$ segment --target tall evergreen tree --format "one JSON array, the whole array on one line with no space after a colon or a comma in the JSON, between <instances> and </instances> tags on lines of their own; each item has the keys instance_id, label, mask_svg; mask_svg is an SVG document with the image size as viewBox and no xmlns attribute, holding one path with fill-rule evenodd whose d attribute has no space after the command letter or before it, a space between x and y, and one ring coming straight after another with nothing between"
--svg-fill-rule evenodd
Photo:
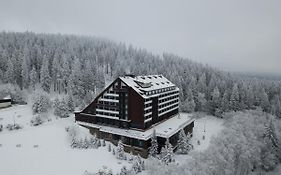
<instances>
[{"instance_id":1,"label":"tall evergreen tree","mask_svg":"<svg viewBox=\"0 0 281 175\"><path fill-rule=\"evenodd\" d=\"M210 106L211 110L210 109L211 114L216 115L216 113L219 109L220 110L221 105L220 92L218 88L216 87L215 87L211 95L212 99L211 97L211 102Z\"/></svg>"},{"instance_id":2,"label":"tall evergreen tree","mask_svg":"<svg viewBox=\"0 0 281 175\"><path fill-rule=\"evenodd\" d=\"M35 67L33 67L30 73L30 85L33 90L35 90L35 87L38 82L38 75L35 69Z\"/></svg>"},{"instance_id":3,"label":"tall evergreen tree","mask_svg":"<svg viewBox=\"0 0 281 175\"><path fill-rule=\"evenodd\" d=\"M151 139L151 147L149 149L149 156L154 157L156 157L158 153L158 145L156 133L156 130L153 130L152 136Z\"/></svg>"},{"instance_id":4,"label":"tall evergreen tree","mask_svg":"<svg viewBox=\"0 0 281 175\"><path fill-rule=\"evenodd\" d=\"M23 57L22 68L21 74L22 80L22 84L23 88L27 89L29 86L29 80L30 82L29 77L29 66L28 59L27 57Z\"/></svg>"},{"instance_id":5,"label":"tall evergreen tree","mask_svg":"<svg viewBox=\"0 0 281 175\"><path fill-rule=\"evenodd\" d=\"M166 146L162 147L160 155L160 158L161 162L162 162L166 164L168 164L173 161L173 155L174 157L173 148L168 139L166 139L165 145Z\"/></svg>"},{"instance_id":6,"label":"tall evergreen tree","mask_svg":"<svg viewBox=\"0 0 281 175\"><path fill-rule=\"evenodd\" d=\"M7 69L4 75L5 77L5 82L10 83L15 83L15 77L14 66L11 59L10 58L7 62Z\"/></svg>"},{"instance_id":7,"label":"tall evergreen tree","mask_svg":"<svg viewBox=\"0 0 281 175\"><path fill-rule=\"evenodd\" d=\"M239 102L239 96L238 87L236 83L233 87L232 92L230 99L230 109L231 109L235 111L239 111L240 107Z\"/></svg>"},{"instance_id":8,"label":"tall evergreen tree","mask_svg":"<svg viewBox=\"0 0 281 175\"><path fill-rule=\"evenodd\" d=\"M49 71L49 62L47 58L44 58L43 61L40 73L40 81L42 89L47 92L50 92L51 83L51 79Z\"/></svg>"},{"instance_id":9,"label":"tall evergreen tree","mask_svg":"<svg viewBox=\"0 0 281 175\"><path fill-rule=\"evenodd\" d=\"M185 130L181 130L179 133L179 137L177 145L178 145L177 148L177 153L182 154L186 154L192 149L192 145L189 143L190 135L187 136L184 131Z\"/></svg>"},{"instance_id":10,"label":"tall evergreen tree","mask_svg":"<svg viewBox=\"0 0 281 175\"><path fill-rule=\"evenodd\" d=\"M265 112L269 112L270 110L270 104L267 93L265 92L264 88L263 88L260 95L260 103L262 108Z\"/></svg>"}]
</instances>

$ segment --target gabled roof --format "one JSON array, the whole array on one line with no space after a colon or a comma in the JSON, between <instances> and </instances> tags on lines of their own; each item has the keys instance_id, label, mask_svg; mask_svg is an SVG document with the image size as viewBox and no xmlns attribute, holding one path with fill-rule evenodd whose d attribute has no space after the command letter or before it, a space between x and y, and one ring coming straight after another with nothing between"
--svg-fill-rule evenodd
<instances>
[{"instance_id":1,"label":"gabled roof","mask_svg":"<svg viewBox=\"0 0 281 175\"><path fill-rule=\"evenodd\" d=\"M176 87L176 85L174 84L162 75L155 75L137 76L133 76L129 75L131 76L123 76L119 77L124 83L130 87L131 87L138 93L142 96L145 96L145 92L167 88L172 87Z\"/></svg>"}]
</instances>

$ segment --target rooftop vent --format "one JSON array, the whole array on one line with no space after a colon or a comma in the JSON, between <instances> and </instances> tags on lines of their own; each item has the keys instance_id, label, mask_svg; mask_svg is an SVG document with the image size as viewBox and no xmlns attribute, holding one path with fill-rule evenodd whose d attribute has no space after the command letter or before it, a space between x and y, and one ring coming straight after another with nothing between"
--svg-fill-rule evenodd
<instances>
[{"instance_id":1,"label":"rooftop vent","mask_svg":"<svg viewBox=\"0 0 281 175\"><path fill-rule=\"evenodd\" d=\"M140 87L144 88L148 88L152 86L152 83L150 82L146 83L138 81L135 81L135 83L137 83Z\"/></svg>"}]
</instances>

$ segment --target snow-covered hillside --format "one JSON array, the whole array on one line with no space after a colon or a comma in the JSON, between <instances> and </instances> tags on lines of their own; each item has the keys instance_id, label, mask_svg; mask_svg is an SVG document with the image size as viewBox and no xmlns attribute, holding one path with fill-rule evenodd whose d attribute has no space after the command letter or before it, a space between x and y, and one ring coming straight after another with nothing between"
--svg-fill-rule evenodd
<instances>
[{"instance_id":1,"label":"snow-covered hillside","mask_svg":"<svg viewBox=\"0 0 281 175\"><path fill-rule=\"evenodd\" d=\"M111 153L107 151L107 147L101 147L97 149L71 149L65 129L66 127L74 124L74 116L64 119L57 119L53 116L49 117L53 120L36 127L30 125L30 120L32 117L32 113L29 105L24 105L22 106L14 106L10 108L0 109L0 122L4 127L8 124L12 124L15 118L16 123L22 125L23 129L15 131L9 131L5 128L0 134L0 153L1 157L0 161L1 169L1 173L9 175L23 175L21 174L36 175L38 174L43 175L59 175L63 174L72 175L82 175L86 170L89 172L96 172L102 168L112 169L113 173L118 173L123 166L131 167L126 161L117 160ZM217 134L223 128L221 120L211 116L207 116L196 120L192 142L194 146L194 151L200 151L206 149L212 136ZM180 160L185 159L185 156L175 156ZM81 132L85 132L87 135L87 130L81 127ZM203 135L205 135L205 139L203 141ZM198 145L198 140L200 141L200 145ZM204 133L204 125L206 133Z\"/></svg>"},{"instance_id":2,"label":"snow-covered hillside","mask_svg":"<svg viewBox=\"0 0 281 175\"><path fill-rule=\"evenodd\" d=\"M119 172L123 165L129 166L127 162L118 160L111 153L107 151L107 147L101 147L97 149L72 149L69 145L67 134L64 128L74 123L74 118L72 117L65 119L54 120L37 127L29 126L29 120L32 116L28 106L16 106L10 108L0 109L0 118L4 118L0 121L4 126L8 123L13 122L13 116L15 113L23 115L19 118L16 117L16 122L24 126L23 130L12 131L8 131L4 129L4 131L0 133L0 153L1 157L0 161L1 169L1 174L12 175L24 175L22 174L31 175L59 175L63 174L72 175L81 175L86 170L90 172L96 172L100 169L107 167L115 173Z\"/></svg>"}]
</instances>

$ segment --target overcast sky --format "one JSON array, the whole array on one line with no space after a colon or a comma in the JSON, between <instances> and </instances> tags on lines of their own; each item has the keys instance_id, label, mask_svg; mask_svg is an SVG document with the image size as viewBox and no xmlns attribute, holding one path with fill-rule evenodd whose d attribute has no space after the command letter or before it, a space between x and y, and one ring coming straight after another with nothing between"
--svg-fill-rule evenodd
<instances>
[{"instance_id":1,"label":"overcast sky","mask_svg":"<svg viewBox=\"0 0 281 175\"><path fill-rule=\"evenodd\" d=\"M144 48L155 53L169 52L226 70L235 71L270 73L276 73L281 74L281 0L210 0L206 1L196 0L111 0L25 0L0 0L0 30L11 31L27 31L53 33L60 33L90 35L104 37L120 42Z\"/></svg>"}]
</instances>

